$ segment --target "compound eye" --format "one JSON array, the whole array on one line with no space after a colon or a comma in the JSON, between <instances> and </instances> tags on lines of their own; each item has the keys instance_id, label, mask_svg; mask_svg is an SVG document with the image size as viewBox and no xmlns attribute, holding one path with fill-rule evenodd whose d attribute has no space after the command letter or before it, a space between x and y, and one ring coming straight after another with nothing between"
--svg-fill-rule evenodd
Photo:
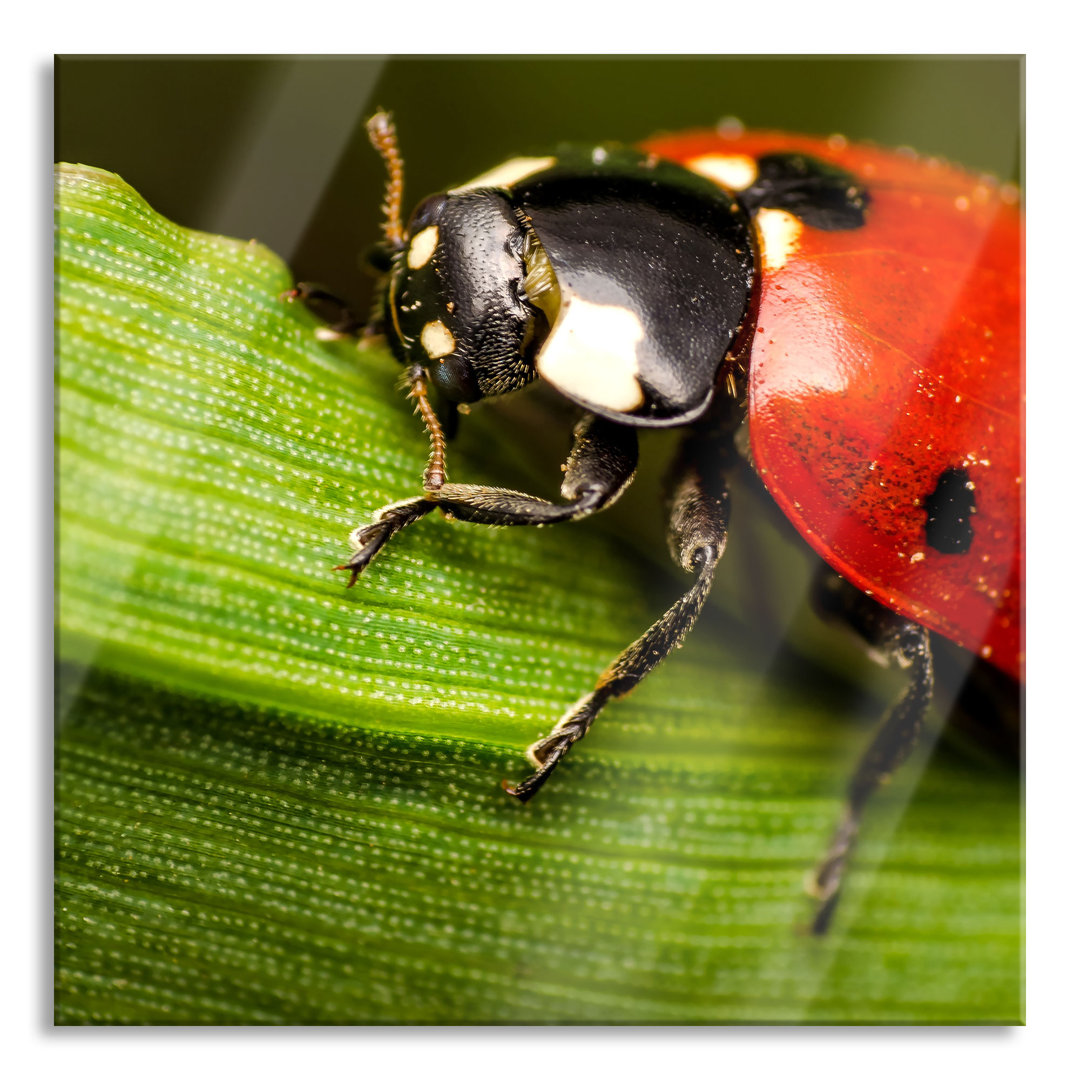
<instances>
[{"instance_id":1,"label":"compound eye","mask_svg":"<svg viewBox=\"0 0 1080 1080\"><path fill-rule=\"evenodd\" d=\"M432 364L429 369L432 380L452 402L472 402L478 400L482 395L470 364L458 356L449 355Z\"/></svg>"},{"instance_id":2,"label":"compound eye","mask_svg":"<svg viewBox=\"0 0 1080 1080\"><path fill-rule=\"evenodd\" d=\"M420 202L414 210L410 219L407 232L414 235L419 231L437 221L447 201L446 194L439 193L427 197Z\"/></svg>"}]
</instances>

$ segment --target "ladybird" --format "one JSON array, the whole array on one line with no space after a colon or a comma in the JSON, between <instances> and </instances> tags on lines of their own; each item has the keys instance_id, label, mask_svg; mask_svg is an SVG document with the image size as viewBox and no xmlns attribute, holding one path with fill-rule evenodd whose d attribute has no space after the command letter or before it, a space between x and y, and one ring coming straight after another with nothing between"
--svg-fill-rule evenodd
<instances>
[{"instance_id":1,"label":"ladybird","mask_svg":"<svg viewBox=\"0 0 1080 1080\"><path fill-rule=\"evenodd\" d=\"M438 508L447 517L481 524L537 526L580 519L614 503L634 478L639 427L687 429L670 481L669 545L674 559L694 579L684 594L612 663L527 754L533 773L505 790L523 803L535 794L609 701L627 694L683 640L704 605L728 534L730 477L749 468L829 569L819 586L819 610L848 622L881 657L909 671L907 690L886 714L850 780L842 821L807 886L817 902L812 931L828 929L865 806L877 787L904 762L919 738L934 688L930 630L951 639L1017 680L1023 676L1022 219L1015 189L933 159L830 139L744 131L736 125L651 139L643 145L565 148L550 156L513 159L468 183L428 197L402 220L403 168L393 123L382 111L369 120L368 133L389 171L381 240L371 256L381 280L366 334L386 336L429 434L431 451L420 494L380 509L351 535L350 585L394 534ZM500 488L448 482L442 405L517 391L539 377L581 408L558 502Z\"/></svg>"}]
</instances>

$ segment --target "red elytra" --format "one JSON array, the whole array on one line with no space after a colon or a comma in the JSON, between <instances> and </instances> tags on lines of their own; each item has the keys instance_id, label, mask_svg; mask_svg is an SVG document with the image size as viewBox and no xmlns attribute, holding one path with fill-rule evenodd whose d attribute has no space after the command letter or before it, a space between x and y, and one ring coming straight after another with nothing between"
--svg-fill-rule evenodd
<instances>
[{"instance_id":1,"label":"red elytra","mask_svg":"<svg viewBox=\"0 0 1080 1080\"><path fill-rule=\"evenodd\" d=\"M803 226L782 259L761 266L760 296L749 370L750 443L755 465L772 496L814 550L848 580L888 607L943 634L1017 678L1023 678L1024 514L1023 225L1015 190L932 159L855 144L781 134L716 131L656 137L643 148L691 168L702 156L803 152L848 169L867 187L870 199L864 227L835 233ZM965 553L942 553L927 544L925 500L948 468L964 468L974 488L973 540Z\"/></svg>"}]
</instances>

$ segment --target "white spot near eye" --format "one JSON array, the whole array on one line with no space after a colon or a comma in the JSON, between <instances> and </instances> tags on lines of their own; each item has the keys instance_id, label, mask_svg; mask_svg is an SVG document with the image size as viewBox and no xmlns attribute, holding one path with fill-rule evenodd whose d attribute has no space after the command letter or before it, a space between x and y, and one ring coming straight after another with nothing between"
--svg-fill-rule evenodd
<instances>
[{"instance_id":1,"label":"white spot near eye","mask_svg":"<svg viewBox=\"0 0 1080 1080\"><path fill-rule=\"evenodd\" d=\"M798 242L803 228L801 222L788 212L777 209L763 209L756 214L755 221L760 235L763 264L766 269L775 270L782 269L790 258L798 249Z\"/></svg>"},{"instance_id":2,"label":"white spot near eye","mask_svg":"<svg viewBox=\"0 0 1080 1080\"><path fill-rule=\"evenodd\" d=\"M424 266L430 259L434 253L438 244L439 236L438 226L432 225L421 230L411 241L407 255L407 264L410 269L418 269Z\"/></svg>"},{"instance_id":3,"label":"white spot near eye","mask_svg":"<svg viewBox=\"0 0 1080 1080\"><path fill-rule=\"evenodd\" d=\"M456 342L452 334L441 321L432 321L425 324L421 332L420 338L422 346L431 359L436 359L446 356L453 352L456 346Z\"/></svg>"},{"instance_id":4,"label":"white spot near eye","mask_svg":"<svg viewBox=\"0 0 1080 1080\"><path fill-rule=\"evenodd\" d=\"M637 345L644 339L645 332L638 315L623 306L595 304L572 296L564 305L547 340L536 359L536 366L541 377L566 394L582 402L617 412L629 412L645 403L638 377Z\"/></svg>"},{"instance_id":5,"label":"white spot near eye","mask_svg":"<svg viewBox=\"0 0 1080 1080\"><path fill-rule=\"evenodd\" d=\"M539 158L520 157L511 159L461 186L450 190L448 194L457 194L480 188L508 188L528 176L548 168L555 164L555 158L551 156Z\"/></svg>"},{"instance_id":6,"label":"white spot near eye","mask_svg":"<svg viewBox=\"0 0 1080 1080\"><path fill-rule=\"evenodd\" d=\"M756 163L750 156L739 154L707 154L690 160L687 164L688 169L713 180L732 191L741 191L748 187L756 180L758 172Z\"/></svg>"}]
</instances>

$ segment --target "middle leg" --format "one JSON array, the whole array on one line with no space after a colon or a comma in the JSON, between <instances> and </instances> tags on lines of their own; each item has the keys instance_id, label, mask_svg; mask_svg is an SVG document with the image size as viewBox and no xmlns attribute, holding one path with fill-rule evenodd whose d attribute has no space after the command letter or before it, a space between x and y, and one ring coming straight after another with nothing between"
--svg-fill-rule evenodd
<instances>
[{"instance_id":1,"label":"middle leg","mask_svg":"<svg viewBox=\"0 0 1080 1080\"><path fill-rule=\"evenodd\" d=\"M725 463L733 451L715 441L693 434L686 443L674 476L669 527L669 545L673 558L685 571L697 574L693 584L646 632L619 655L600 676L593 690L573 705L556 724L551 733L528 748L527 756L536 771L519 784L503 783L504 790L522 802L527 802L543 785L572 745L585 735L607 701L626 695L679 645L694 624L709 593L718 561L726 545L729 505Z\"/></svg>"}]
</instances>

